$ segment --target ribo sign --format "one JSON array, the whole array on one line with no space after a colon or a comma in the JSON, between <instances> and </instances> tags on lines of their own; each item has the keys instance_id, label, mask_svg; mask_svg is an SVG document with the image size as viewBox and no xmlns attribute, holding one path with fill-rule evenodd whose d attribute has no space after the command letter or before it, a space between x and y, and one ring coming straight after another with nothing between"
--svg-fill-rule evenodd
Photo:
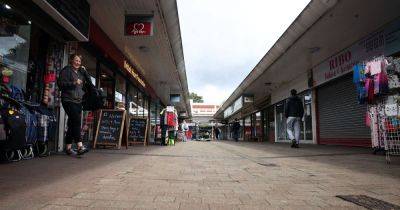
<instances>
[{"instance_id":1,"label":"ribo sign","mask_svg":"<svg viewBox=\"0 0 400 210\"><path fill-rule=\"evenodd\" d=\"M399 51L400 49L400 19L393 22L358 41L348 48L335 55L313 68L314 86L318 86L333 79L337 78L352 71L352 67L356 64L361 62L370 60L374 57L383 55L388 56Z\"/></svg>"}]
</instances>

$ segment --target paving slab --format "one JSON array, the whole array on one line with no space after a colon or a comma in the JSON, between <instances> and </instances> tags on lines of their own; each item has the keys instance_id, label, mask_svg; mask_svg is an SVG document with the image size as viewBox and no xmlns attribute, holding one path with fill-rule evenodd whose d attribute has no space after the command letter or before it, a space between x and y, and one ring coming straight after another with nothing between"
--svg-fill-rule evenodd
<instances>
[{"instance_id":1,"label":"paving slab","mask_svg":"<svg viewBox=\"0 0 400 210\"><path fill-rule=\"evenodd\" d=\"M49 157L0 165L0 209L185 209L193 210L200 209L297 209L363 209L355 204L339 199L335 195L365 195L399 205L400 201L400 158L394 157L390 165L385 164L385 156L373 155L370 149L364 148L312 145L304 145L299 149L292 149L286 144L254 143L249 142L211 141L178 143L173 147L149 146L118 150L93 150L80 159L71 158L63 155L53 155Z\"/></svg>"}]
</instances>

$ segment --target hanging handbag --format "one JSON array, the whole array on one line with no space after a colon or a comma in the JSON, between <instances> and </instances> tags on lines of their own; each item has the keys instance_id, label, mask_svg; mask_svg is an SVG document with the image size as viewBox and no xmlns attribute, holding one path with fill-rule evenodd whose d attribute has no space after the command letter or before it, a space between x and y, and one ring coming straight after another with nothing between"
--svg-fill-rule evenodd
<instances>
[{"instance_id":1,"label":"hanging handbag","mask_svg":"<svg viewBox=\"0 0 400 210\"><path fill-rule=\"evenodd\" d=\"M92 83L90 78L89 75L85 69L86 68L80 68L79 70L84 77L84 92L85 92L83 96L82 105L84 111L93 111L104 108L104 106L106 95L103 90L96 88L94 84Z\"/></svg>"}]
</instances>

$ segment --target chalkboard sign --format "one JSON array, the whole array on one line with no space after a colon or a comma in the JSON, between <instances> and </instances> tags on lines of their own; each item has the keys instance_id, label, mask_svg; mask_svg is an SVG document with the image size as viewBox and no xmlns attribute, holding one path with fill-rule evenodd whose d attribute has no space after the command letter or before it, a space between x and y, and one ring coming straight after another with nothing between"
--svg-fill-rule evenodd
<instances>
[{"instance_id":1,"label":"chalkboard sign","mask_svg":"<svg viewBox=\"0 0 400 210\"><path fill-rule=\"evenodd\" d=\"M97 145L107 145L116 146L120 150L121 144L121 139L123 132L125 120L126 112L122 110L100 110L100 115L99 119L95 138L94 147Z\"/></svg>"},{"instance_id":2,"label":"chalkboard sign","mask_svg":"<svg viewBox=\"0 0 400 210\"><path fill-rule=\"evenodd\" d=\"M148 123L148 119L144 117L130 117L127 124L128 125L127 134L127 138L129 143L143 143L145 146L147 142L147 133Z\"/></svg>"}]
</instances>

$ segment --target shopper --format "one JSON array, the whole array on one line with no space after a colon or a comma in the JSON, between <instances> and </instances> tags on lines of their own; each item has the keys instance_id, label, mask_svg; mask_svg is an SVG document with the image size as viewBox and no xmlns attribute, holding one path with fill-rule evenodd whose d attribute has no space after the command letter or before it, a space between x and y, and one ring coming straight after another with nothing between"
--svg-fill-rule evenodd
<instances>
[{"instance_id":1,"label":"shopper","mask_svg":"<svg viewBox=\"0 0 400 210\"><path fill-rule=\"evenodd\" d=\"M86 85L93 85L88 79L89 77L85 68L81 65L82 59L81 55L73 54L75 55L70 56L70 64L62 69L58 80L58 84L61 90L61 99L63 107L65 111L68 116L68 121L67 123L68 129L66 133L66 155L82 155L89 150L82 144L81 133L82 100L84 94L84 90ZM77 151L72 150L72 144L74 140L77 145Z\"/></svg>"},{"instance_id":2,"label":"shopper","mask_svg":"<svg viewBox=\"0 0 400 210\"><path fill-rule=\"evenodd\" d=\"M187 140L187 132L189 129L189 128L185 120L184 119L181 125L181 129L183 133L183 142L186 142Z\"/></svg>"},{"instance_id":3,"label":"shopper","mask_svg":"<svg viewBox=\"0 0 400 210\"><path fill-rule=\"evenodd\" d=\"M302 118L304 114L304 110L302 101L297 95L297 91L294 89L290 90L291 96L288 100L286 104L285 111L285 116L287 119L287 130L288 136L292 143L291 146L293 148L299 148L300 132L300 125Z\"/></svg>"},{"instance_id":4,"label":"shopper","mask_svg":"<svg viewBox=\"0 0 400 210\"><path fill-rule=\"evenodd\" d=\"M235 122L233 124L233 128L232 126L233 132L233 136L235 141L238 142L239 137L239 133L240 127L241 127L238 119L236 118L235 117Z\"/></svg>"},{"instance_id":5,"label":"shopper","mask_svg":"<svg viewBox=\"0 0 400 210\"><path fill-rule=\"evenodd\" d=\"M217 125L214 129L214 133L215 133L216 140L219 140L220 132L220 130Z\"/></svg>"}]
</instances>

